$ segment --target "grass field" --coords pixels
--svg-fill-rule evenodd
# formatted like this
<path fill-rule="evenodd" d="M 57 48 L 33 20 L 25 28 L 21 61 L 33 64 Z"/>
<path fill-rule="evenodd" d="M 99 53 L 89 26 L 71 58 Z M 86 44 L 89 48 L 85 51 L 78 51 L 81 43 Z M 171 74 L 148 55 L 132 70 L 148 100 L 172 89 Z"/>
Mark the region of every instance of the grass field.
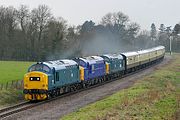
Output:
<path fill-rule="evenodd" d="M 27 71 L 28 67 L 32 64 L 34 63 L 32 62 L 25 62 L 9 61 L 0 61 L 0 83 L 6 83 L 7 81 L 18 80 L 22 80 L 24 75 Z"/>
<path fill-rule="evenodd" d="M 67 115 L 62 118 L 62 120 L 120 120 L 118 119 L 123 120 L 123 119 L 128 120 L 145 120 L 149 119 L 154 120 L 173 120 L 178 119 L 180 120 L 180 54 L 176 54 L 171 62 L 171 63 L 161 68 L 156 70 L 152 74 L 145 77 L 140 80 L 139 80 L 131 87 L 118 92 L 107 98 L 91 104 L 83 108 L 81 108 L 77 111 Z"/>

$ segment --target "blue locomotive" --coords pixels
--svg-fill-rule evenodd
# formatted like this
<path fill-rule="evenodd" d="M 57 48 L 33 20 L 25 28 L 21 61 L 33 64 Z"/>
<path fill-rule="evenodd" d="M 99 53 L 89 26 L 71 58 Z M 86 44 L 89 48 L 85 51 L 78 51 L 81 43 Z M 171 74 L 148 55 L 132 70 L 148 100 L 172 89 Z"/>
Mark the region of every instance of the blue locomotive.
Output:
<path fill-rule="evenodd" d="M 125 61 L 122 55 L 120 54 L 108 54 L 100 56 L 105 60 L 105 62 L 109 64 L 109 72 L 110 74 L 119 72 L 120 71 L 124 71 L 125 69 Z"/>
<path fill-rule="evenodd" d="M 106 64 L 103 58 L 98 56 L 88 56 L 90 57 L 86 57 L 74 59 L 84 70 L 84 80 L 90 80 L 98 77 L 103 76 L 106 74 Z"/>
<path fill-rule="evenodd" d="M 51 96 L 52 97 L 60 94 L 62 90 L 60 89 L 63 89 L 63 92 L 68 91 L 67 87 L 63 87 L 66 86 L 73 84 L 75 85 L 81 82 L 80 77 L 80 68 L 78 64 L 75 61 L 71 60 L 56 60 L 58 61 L 39 62 L 38 63 L 31 66 L 28 71 L 24 78 L 24 87 L 25 99 L 30 100 L 42 100 L 47 98 Z"/>

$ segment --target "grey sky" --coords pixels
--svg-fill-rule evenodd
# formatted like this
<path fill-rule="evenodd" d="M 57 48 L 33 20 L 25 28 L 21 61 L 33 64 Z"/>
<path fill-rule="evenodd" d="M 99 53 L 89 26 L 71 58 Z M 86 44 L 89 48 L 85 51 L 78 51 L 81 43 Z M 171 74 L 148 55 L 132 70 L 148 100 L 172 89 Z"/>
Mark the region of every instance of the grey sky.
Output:
<path fill-rule="evenodd" d="M 9 6 L 9 5 L 13 6 L 17 8 L 20 4 L 24 4 L 29 6 L 31 9 L 38 6 L 40 4 L 44 4 L 48 5 L 51 9 L 51 12 L 56 16 L 60 16 L 67 20 L 69 24 L 73 25 L 81 24 L 86 20 L 92 20 L 98 23 L 105 14 L 109 12 L 116 12 L 120 11 L 124 13 L 129 16 L 131 21 L 136 22 L 140 24 L 142 29 L 150 29 L 150 26 L 153 21 L 156 25 L 158 28 L 160 23 L 164 23 L 167 26 L 171 25 L 174 27 L 175 24 L 180 22 L 180 0 L 0 0 L 0 5 Z"/>

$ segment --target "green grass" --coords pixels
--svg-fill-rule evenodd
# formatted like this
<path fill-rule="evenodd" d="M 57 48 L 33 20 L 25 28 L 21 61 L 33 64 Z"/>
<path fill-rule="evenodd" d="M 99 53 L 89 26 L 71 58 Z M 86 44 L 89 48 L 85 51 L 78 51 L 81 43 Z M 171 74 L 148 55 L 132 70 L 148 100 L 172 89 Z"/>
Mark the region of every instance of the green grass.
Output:
<path fill-rule="evenodd" d="M 63 117 L 62 120 L 120 120 L 126 119 L 129 120 L 133 119 L 148 120 L 162 120 L 166 119 L 167 120 L 180 119 L 180 54 L 175 54 L 172 61 L 163 67 L 156 69 L 152 74 L 145 77 L 139 80 L 131 87 L 127 89 L 122 90 L 116 93 L 111 96 L 97 102 L 93 103 Z"/>
<path fill-rule="evenodd" d="M 34 63 L 32 62 L 26 62 L 10 61 L 0 61 L 0 83 L 4 83 L 14 80 L 22 80 L 24 75 L 27 71 L 28 67 Z"/>

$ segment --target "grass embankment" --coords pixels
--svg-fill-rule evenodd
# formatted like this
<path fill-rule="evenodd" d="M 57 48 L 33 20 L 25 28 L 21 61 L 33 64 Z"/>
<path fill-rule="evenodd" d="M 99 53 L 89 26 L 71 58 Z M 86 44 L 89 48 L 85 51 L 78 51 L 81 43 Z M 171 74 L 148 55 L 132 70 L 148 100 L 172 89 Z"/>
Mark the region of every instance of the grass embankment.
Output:
<path fill-rule="evenodd" d="M 10 105 L 15 104 L 19 102 L 24 100 L 22 92 L 22 90 L 13 89 L 9 89 L 7 90 L 1 90 L 0 93 L 0 108 Z"/>
<path fill-rule="evenodd" d="M 29 66 L 33 64 L 33 62 L 27 62 L 11 61 L 0 61 L 0 84 L 7 84 L 5 83 L 10 82 L 14 80 L 22 80 L 24 76 L 24 75 L 27 71 Z M 3 89 L 4 90 L 0 90 L 0 107 L 6 106 L 12 104 L 14 104 L 24 99 L 23 98 L 22 90 L 18 90 L 13 88 L 8 88 L 7 90 Z"/>
<path fill-rule="evenodd" d="M 105 99 L 104 99 L 80 109 L 79 110 L 68 115 L 63 117 L 62 120 L 110 120 L 127 119 L 125 120 L 134 119 L 139 119 L 144 120 L 148 119 L 157 120 L 164 119 L 168 120 L 175 119 L 180 119 L 180 54 L 179 54 L 172 56 L 175 58 L 172 62 L 165 66 L 159 69 L 156 69 L 154 73 L 145 77 L 138 81 L 131 87 L 127 89 L 122 90 Z"/>
<path fill-rule="evenodd" d="M 26 62 L 10 61 L 0 61 L 0 83 L 4 83 L 9 82 L 13 80 L 22 80 L 24 75 L 27 71 L 28 67 L 34 63 L 32 62 Z"/>

